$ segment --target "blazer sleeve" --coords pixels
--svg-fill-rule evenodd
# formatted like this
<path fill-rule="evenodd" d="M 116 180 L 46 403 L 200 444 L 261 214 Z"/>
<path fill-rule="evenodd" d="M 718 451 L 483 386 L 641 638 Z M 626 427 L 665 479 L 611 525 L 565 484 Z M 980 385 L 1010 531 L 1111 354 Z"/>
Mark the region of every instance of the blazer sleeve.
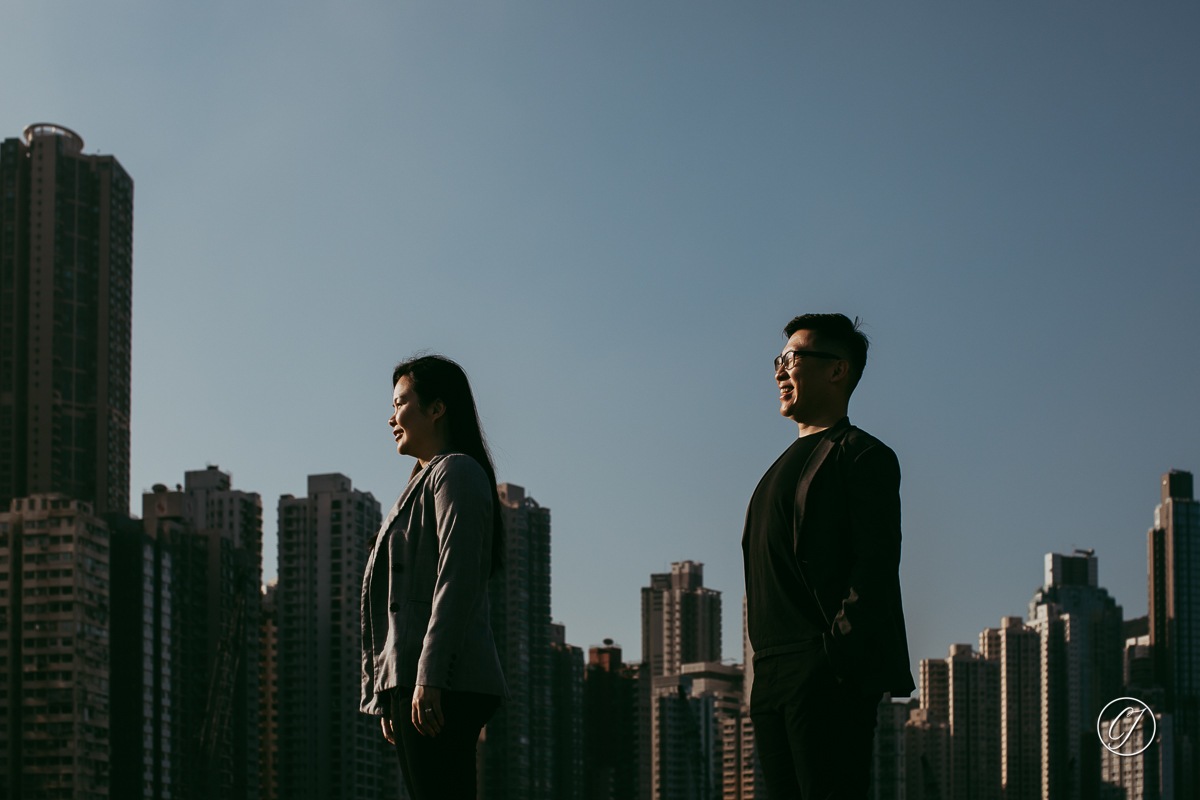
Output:
<path fill-rule="evenodd" d="M 417 671 L 417 685 L 449 688 L 452 671 L 462 645 L 480 594 L 485 590 L 490 564 L 490 545 L 493 521 L 492 490 L 484 469 L 469 455 L 453 455 L 444 460 L 432 478 L 439 553 L 430 620 L 424 638 Z"/>
<path fill-rule="evenodd" d="M 832 624 L 832 636 L 843 656 L 854 657 L 860 654 L 874 634 L 887 626 L 893 610 L 889 607 L 898 585 L 901 544 L 900 468 L 896 454 L 884 444 L 878 443 L 859 454 L 845 471 L 844 482 L 848 500 L 853 564 L 849 573 L 848 588 Z"/>

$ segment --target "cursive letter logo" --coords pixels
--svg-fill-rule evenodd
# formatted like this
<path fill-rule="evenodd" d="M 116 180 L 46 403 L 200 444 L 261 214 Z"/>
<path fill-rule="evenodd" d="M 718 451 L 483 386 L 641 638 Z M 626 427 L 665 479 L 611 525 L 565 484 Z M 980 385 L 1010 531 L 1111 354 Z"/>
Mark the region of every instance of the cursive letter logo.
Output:
<path fill-rule="evenodd" d="M 1116 756 L 1127 757 L 1135 756 L 1145 751 L 1154 740 L 1157 732 L 1155 717 L 1149 706 L 1136 698 L 1122 697 L 1112 701 L 1105 706 L 1097 720 L 1097 732 L 1104 747 Z M 1150 733 L 1146 737 L 1144 726 L 1141 741 L 1130 742 L 1134 733 L 1142 723 L 1143 718 L 1148 718 L 1151 726 Z M 1104 718 L 1110 707 L 1125 700 L 1128 705 L 1109 721 Z M 1132 749 L 1140 744 L 1140 749 Z"/>

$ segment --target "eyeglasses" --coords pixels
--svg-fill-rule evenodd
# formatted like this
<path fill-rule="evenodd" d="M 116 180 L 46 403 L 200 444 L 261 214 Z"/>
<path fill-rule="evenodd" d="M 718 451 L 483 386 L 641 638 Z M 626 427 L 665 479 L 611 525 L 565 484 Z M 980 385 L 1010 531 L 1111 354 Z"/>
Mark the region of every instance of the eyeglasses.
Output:
<path fill-rule="evenodd" d="M 832 353 L 822 351 L 800 350 L 785 351 L 782 355 L 775 358 L 773 363 L 776 371 L 780 369 L 781 365 L 786 371 L 792 369 L 801 356 L 808 356 L 820 358 L 839 360 L 848 360 L 843 356 Z"/>

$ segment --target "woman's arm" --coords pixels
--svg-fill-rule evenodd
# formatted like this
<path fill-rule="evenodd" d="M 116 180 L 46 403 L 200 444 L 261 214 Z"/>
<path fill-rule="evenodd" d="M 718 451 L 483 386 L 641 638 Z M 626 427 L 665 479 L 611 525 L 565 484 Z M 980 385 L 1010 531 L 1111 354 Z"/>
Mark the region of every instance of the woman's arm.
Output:
<path fill-rule="evenodd" d="M 474 459 L 457 453 L 445 458 L 432 475 L 439 552 L 437 577 L 433 597 L 431 614 L 418 663 L 417 682 L 419 686 L 452 688 L 454 667 L 470 622 L 470 615 L 487 580 L 490 559 L 485 559 L 485 549 L 492 533 L 492 492 L 486 473 Z"/>

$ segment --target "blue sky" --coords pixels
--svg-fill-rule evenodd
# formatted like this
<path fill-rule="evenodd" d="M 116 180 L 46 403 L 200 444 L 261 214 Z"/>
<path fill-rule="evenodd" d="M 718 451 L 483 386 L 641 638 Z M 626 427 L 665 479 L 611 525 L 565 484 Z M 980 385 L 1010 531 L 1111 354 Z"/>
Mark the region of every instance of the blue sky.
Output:
<path fill-rule="evenodd" d="M 1047 552 L 1094 546 L 1102 580 L 1131 617 L 1146 613 L 1146 534 L 1164 470 L 1200 468 L 1197 367 L 1200 229 L 1200 11 L 1185 4 L 520 3 L 5 3 L 0 38 L 0 136 L 17 136 L 27 123 L 51 120 L 79 131 L 91 152 L 114 153 L 135 179 L 133 495 L 213 462 L 264 498 L 267 576 L 275 574 L 275 506 L 280 493 L 303 493 L 307 473 L 341 471 L 389 507 L 412 464 L 394 453 L 386 425 L 393 363 L 425 348 L 459 359 L 471 374 L 501 479 L 520 484 L 553 513 L 553 615 L 582 647 L 613 636 L 633 659 L 640 650 L 639 586 L 677 559 L 704 561 L 707 584 L 725 593 L 725 656 L 740 658 L 741 520 L 755 482 L 796 433 L 778 414 L 770 365 L 789 317 L 810 310 L 863 316 L 875 345 L 850 418 L 895 448 L 904 469 L 905 547 L 901 573 L 913 660 L 939 655 L 1007 615 L 1024 614 Z"/>

